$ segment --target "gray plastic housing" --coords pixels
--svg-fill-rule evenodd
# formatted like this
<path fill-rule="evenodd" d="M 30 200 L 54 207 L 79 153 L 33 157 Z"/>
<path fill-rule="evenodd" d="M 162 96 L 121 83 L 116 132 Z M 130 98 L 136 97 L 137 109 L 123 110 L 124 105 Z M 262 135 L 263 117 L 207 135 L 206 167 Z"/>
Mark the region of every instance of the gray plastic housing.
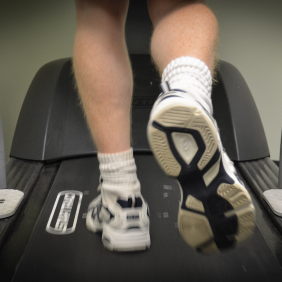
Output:
<path fill-rule="evenodd" d="M 280 148 L 280 152 L 279 165 L 279 169 L 278 184 L 278 188 L 282 189 L 282 130 L 281 132 L 281 137 Z"/>
<path fill-rule="evenodd" d="M 70 58 L 66 58 L 48 63 L 41 68 L 35 76 L 26 95 L 18 120 L 11 148 L 11 156 L 28 160 L 47 161 L 94 154 L 97 152 L 85 120 L 76 89 L 72 72 L 72 62 Z M 240 73 L 234 66 L 225 62 L 220 62 L 220 68 L 218 82 L 213 88 L 213 94 L 214 113 L 219 126 L 224 147 L 232 160 L 237 161 L 253 160 L 269 156 L 269 152 L 265 135 L 257 108 L 247 85 Z M 130 55 L 133 68 L 135 85 L 133 97 L 132 118 L 132 145 L 135 152 L 151 152 L 146 135 L 146 128 L 152 106 L 159 93 L 158 87 L 159 77 L 148 54 Z"/>
<path fill-rule="evenodd" d="M 72 69 L 72 60 L 69 58 L 51 62 L 43 66 L 36 74 L 29 88 L 22 107 L 16 127 L 11 149 L 11 156 L 29 160 L 46 161 L 86 155 L 95 154 L 97 150 L 91 136 L 83 113 L 75 86 Z M 135 82 L 133 103 L 132 110 L 132 144 L 135 150 L 140 151 L 150 151 L 146 135 L 146 127 L 152 105 L 159 93 L 158 87 L 159 83 L 159 79 L 154 67 L 151 62 L 149 55 L 132 55 L 131 58 L 133 69 Z"/>
<path fill-rule="evenodd" d="M 74 81 L 72 75 L 72 64 L 69 58 L 54 61 L 46 64 L 37 72 L 29 88 L 20 113 L 16 127 L 11 149 L 11 156 L 24 159 L 42 161 L 62 158 L 85 154 L 85 152 L 94 153 L 95 149 L 86 125 L 75 88 Z"/>
<path fill-rule="evenodd" d="M 230 158 L 235 161 L 243 161 L 259 159 L 269 156 L 269 150 L 266 137 L 256 104 L 246 82 L 238 69 L 229 63 L 225 62 L 220 62 L 219 69 L 218 83 L 213 86 L 212 96 L 214 111 L 214 116 L 218 123 L 221 135 L 222 142 Z"/>
<path fill-rule="evenodd" d="M 2 126 L 1 117 L 0 118 L 0 189 L 5 189 L 6 187 L 6 177 L 5 160 L 5 155 L 4 142 Z"/>

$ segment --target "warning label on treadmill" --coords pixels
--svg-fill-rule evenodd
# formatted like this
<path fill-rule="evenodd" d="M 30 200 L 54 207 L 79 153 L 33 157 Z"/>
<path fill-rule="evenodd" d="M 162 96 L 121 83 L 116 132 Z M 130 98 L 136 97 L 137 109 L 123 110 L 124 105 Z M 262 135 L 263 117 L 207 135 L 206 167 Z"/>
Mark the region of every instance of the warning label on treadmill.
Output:
<path fill-rule="evenodd" d="M 49 233 L 57 235 L 66 235 L 74 232 L 75 230 L 78 217 L 82 199 L 83 193 L 79 191 L 75 191 L 71 190 L 72 191 L 63 191 L 58 194 L 54 205 L 49 219 L 45 230 Z"/>

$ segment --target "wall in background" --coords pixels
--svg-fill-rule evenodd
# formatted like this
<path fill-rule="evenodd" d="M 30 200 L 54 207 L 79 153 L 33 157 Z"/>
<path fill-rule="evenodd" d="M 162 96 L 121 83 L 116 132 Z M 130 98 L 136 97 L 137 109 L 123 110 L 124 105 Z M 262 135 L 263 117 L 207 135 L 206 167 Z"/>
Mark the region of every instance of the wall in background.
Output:
<path fill-rule="evenodd" d="M 66 0 L 53 0 L 45 1 L 27 0 L 23 1 L 17 0 L 12 1 L 6 0 L 0 0 L 0 104 L 0 112 L 2 120 L 6 155 L 6 159 L 8 158 L 15 128 L 19 113 L 25 96 L 29 86 L 35 74 L 41 66 L 50 61 L 66 57 L 72 56 L 72 48 L 75 29 L 75 10 L 74 1 Z"/>
<path fill-rule="evenodd" d="M 32 79 L 39 68 L 47 62 L 57 59 L 72 56 L 72 48 L 75 29 L 75 10 L 74 1 L 64 0 L 57 1 L 53 0 L 43 1 L 27 0 L 23 1 L 17 0 L 12 1 L 6 0 L 0 0 L 0 111 L 5 139 L 6 157 L 8 157 L 17 120 L 24 98 Z M 281 69 L 282 61 L 282 19 L 281 15 L 282 4 L 280 0 L 265 1 L 259 0 L 232 0 L 228 1 L 222 0 L 208 0 L 207 4 L 213 9 L 219 21 L 220 27 L 220 40 L 218 52 L 220 59 L 230 62 L 238 68 L 246 80 L 253 95 L 260 113 L 266 134 L 272 159 L 279 159 L 281 129 L 282 125 L 282 112 L 280 108 L 282 103 L 282 73 Z"/>
<path fill-rule="evenodd" d="M 271 158 L 275 160 L 279 160 L 282 122 L 282 60 L 282 19 L 281 14 L 282 6 L 282 2 L 278 0 L 265 1 L 261 0 L 256 1 L 254 0 L 247 1 L 241 0 L 231 1 L 217 0 L 208 0 L 207 3 L 214 11 L 218 19 L 220 26 L 220 31 L 219 58 L 229 62 L 236 66 L 242 74 L 246 81 L 252 93 L 259 111 L 264 127 L 270 151 Z"/>

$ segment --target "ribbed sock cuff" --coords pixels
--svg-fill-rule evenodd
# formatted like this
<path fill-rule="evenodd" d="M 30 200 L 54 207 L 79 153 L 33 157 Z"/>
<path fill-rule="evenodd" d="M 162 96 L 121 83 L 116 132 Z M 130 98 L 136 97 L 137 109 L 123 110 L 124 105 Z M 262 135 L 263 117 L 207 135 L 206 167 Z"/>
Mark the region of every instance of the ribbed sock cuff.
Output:
<path fill-rule="evenodd" d="M 170 62 L 165 69 L 162 75 L 162 82 L 167 81 L 171 89 L 180 89 L 185 91 L 190 94 L 193 98 L 199 102 L 212 114 L 211 92 L 212 88 L 212 76 L 210 71 L 206 64 L 202 61 L 198 59 L 193 57 L 185 56 L 176 59 Z"/>
<path fill-rule="evenodd" d="M 133 156 L 133 150 L 131 147 L 129 150 L 117 153 L 109 154 L 102 153 L 98 153 L 98 158 L 100 165 L 99 165 L 101 176 L 103 180 L 103 185 L 101 186 L 105 189 L 134 189 L 132 190 L 139 189 L 140 191 L 140 185 L 137 176 L 136 172 L 137 170 L 134 157 Z"/>

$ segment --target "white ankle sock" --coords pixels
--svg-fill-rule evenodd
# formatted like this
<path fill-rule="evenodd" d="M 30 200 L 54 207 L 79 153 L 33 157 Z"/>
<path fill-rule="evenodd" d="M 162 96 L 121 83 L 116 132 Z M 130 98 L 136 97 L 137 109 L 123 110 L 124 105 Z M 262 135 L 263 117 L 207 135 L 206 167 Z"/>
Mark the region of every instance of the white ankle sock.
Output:
<path fill-rule="evenodd" d="M 208 68 L 205 63 L 198 59 L 193 57 L 186 56 L 178 58 L 170 62 L 165 69 L 162 75 L 162 82 L 168 81 L 171 90 L 178 89 L 186 91 L 190 95 L 196 100 L 201 103 L 204 108 L 212 114 L 213 110 L 212 109 L 211 95 L 212 85 L 212 76 Z"/>
<path fill-rule="evenodd" d="M 133 156 L 133 150 L 131 147 L 129 150 L 117 153 L 109 154 L 102 153 L 98 153 L 98 158 L 100 165 L 99 165 L 101 176 L 103 180 L 103 188 L 109 191 L 113 191 L 117 192 L 118 190 L 122 192 L 123 191 L 127 190 L 131 192 L 140 192 L 140 184 L 137 177 L 135 160 Z"/>

